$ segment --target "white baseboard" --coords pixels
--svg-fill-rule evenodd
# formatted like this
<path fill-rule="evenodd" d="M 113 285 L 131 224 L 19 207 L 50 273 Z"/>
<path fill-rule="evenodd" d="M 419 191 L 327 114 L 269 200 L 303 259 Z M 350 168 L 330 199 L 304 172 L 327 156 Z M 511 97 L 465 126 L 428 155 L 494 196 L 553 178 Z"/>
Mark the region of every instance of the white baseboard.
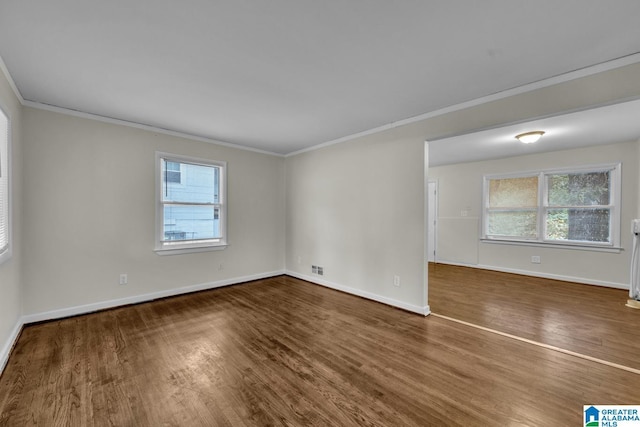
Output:
<path fill-rule="evenodd" d="M 338 284 L 313 276 L 309 276 L 292 271 L 287 270 L 285 274 L 290 276 L 316 284 L 347 293 L 368 299 L 388 305 L 408 311 L 426 316 L 430 314 L 430 308 L 428 305 L 423 307 L 410 304 L 358 289 Z"/>
<path fill-rule="evenodd" d="M 290 271 L 280 270 L 276 271 L 228 279 L 155 292 L 118 299 L 103 301 L 95 303 L 26 315 L 19 318 L 11 334 L 0 351 L 0 375 L 5 367 L 12 349 L 24 325 L 36 322 L 51 320 L 72 316 L 86 314 L 100 310 L 138 303 L 147 302 L 152 300 L 221 287 L 245 282 L 273 277 L 285 274 L 320 285 L 355 295 L 426 316 L 430 314 L 430 309 L 428 305 L 423 307 L 413 305 L 381 296 L 368 292 L 307 276 Z"/>
<path fill-rule="evenodd" d="M 275 271 L 239 277 L 177 288 L 139 295 L 78 306 L 27 315 L 22 317 L 22 323 L 26 324 L 84 314 L 125 305 L 133 304 L 151 301 L 156 299 L 168 297 L 226 286 L 256 280 L 277 276 L 285 274 L 284 270 Z"/>
<path fill-rule="evenodd" d="M 12 349 L 24 325 L 31 323 L 57 319 L 77 315 L 85 314 L 105 309 L 113 308 L 126 305 L 151 301 L 157 299 L 205 290 L 277 276 L 286 274 L 284 270 L 276 271 L 245 276 L 166 290 L 118 299 L 103 301 L 95 303 L 55 310 L 27 315 L 24 315 L 19 318 L 12 332 L 2 348 L 0 352 L 0 375 L 6 366 Z"/>
<path fill-rule="evenodd" d="M 554 274 L 548 273 L 517 269 L 477 264 L 462 263 L 458 262 L 442 260 L 437 260 L 436 263 L 443 264 L 461 266 L 481 269 L 509 273 L 544 278 L 570 282 L 582 284 L 599 286 L 620 289 L 629 290 L 629 286 L 627 284 L 597 280 L 587 278 Z"/>
<path fill-rule="evenodd" d="M 5 368 L 14 345 L 18 338 L 22 329 L 23 325 L 22 318 L 18 319 L 14 328 L 0 351 L 0 376 Z"/>

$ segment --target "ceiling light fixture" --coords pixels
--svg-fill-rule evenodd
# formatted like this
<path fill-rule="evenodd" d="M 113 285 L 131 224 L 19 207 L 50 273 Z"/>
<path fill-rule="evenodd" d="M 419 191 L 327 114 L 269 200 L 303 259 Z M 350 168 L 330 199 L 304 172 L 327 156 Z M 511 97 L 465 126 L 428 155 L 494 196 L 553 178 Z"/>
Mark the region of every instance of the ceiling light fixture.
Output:
<path fill-rule="evenodd" d="M 527 144 L 534 143 L 538 141 L 545 133 L 544 131 L 530 131 L 532 132 L 528 132 L 517 135 L 514 137 L 517 139 L 521 142 Z"/>

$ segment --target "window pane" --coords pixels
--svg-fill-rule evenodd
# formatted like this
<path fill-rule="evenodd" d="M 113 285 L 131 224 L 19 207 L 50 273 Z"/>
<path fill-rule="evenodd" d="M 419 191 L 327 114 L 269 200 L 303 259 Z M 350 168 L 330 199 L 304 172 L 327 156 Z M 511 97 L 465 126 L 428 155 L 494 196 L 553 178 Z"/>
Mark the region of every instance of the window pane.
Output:
<path fill-rule="evenodd" d="M 546 239 L 551 240 L 562 240 L 592 242 L 610 242 L 610 209 L 548 209 L 546 217 Z"/>
<path fill-rule="evenodd" d="M 180 172 L 180 163 L 167 161 L 166 163 L 166 167 L 168 171 L 171 171 Z"/>
<path fill-rule="evenodd" d="M 532 177 L 511 178 L 501 179 L 493 179 L 489 181 L 489 208 L 496 208 L 536 207 L 538 204 L 538 176 Z"/>
<path fill-rule="evenodd" d="M 537 238 L 537 211 L 502 211 L 498 212 L 489 212 L 488 217 L 488 235 L 495 236 L 533 238 Z"/>
<path fill-rule="evenodd" d="M 164 164 L 165 169 L 164 172 L 163 180 L 166 180 L 167 183 L 174 183 L 181 184 L 181 179 L 182 175 L 181 174 L 180 163 L 174 162 L 165 161 Z"/>
<path fill-rule="evenodd" d="M 181 181 L 181 176 L 180 172 L 170 171 L 166 171 L 166 181 L 169 183 L 178 183 L 178 185 Z"/>
<path fill-rule="evenodd" d="M 563 174 L 550 175 L 548 178 L 548 190 L 549 206 L 582 206 L 609 205 L 611 196 L 610 189 L 610 171 L 600 172 Z"/>
<path fill-rule="evenodd" d="M 179 163 L 175 162 L 165 162 L 168 168 L 175 168 L 169 165 L 178 165 L 177 171 L 167 169 L 163 175 L 163 201 L 167 201 L 197 203 L 219 203 L 219 184 L 220 168 L 215 166 L 208 166 L 182 163 L 182 170 Z"/>
<path fill-rule="evenodd" d="M 186 206 L 164 205 L 164 211 L 163 240 L 187 240 L 217 238 L 221 237 L 220 229 L 219 208 L 212 206 Z"/>

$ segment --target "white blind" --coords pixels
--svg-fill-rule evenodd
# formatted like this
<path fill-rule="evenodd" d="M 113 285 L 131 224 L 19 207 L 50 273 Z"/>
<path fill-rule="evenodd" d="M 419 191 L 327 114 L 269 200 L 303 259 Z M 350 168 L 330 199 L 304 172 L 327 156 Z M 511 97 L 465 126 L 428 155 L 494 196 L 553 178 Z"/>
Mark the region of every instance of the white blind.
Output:
<path fill-rule="evenodd" d="M 9 178 L 8 131 L 8 118 L 0 108 L 0 254 L 3 254 L 8 249 L 9 241 Z"/>

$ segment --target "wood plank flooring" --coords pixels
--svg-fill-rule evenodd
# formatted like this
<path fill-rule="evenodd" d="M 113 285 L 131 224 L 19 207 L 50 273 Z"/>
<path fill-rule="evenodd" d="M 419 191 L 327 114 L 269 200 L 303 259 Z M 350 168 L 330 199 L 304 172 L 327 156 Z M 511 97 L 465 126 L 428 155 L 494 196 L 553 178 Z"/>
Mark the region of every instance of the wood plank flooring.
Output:
<path fill-rule="evenodd" d="M 429 263 L 429 302 L 432 312 L 561 348 L 640 370 L 640 311 L 625 307 L 628 296 L 628 291 L 465 267 Z"/>
<path fill-rule="evenodd" d="M 0 425 L 5 426 L 254 426 L 258 425 L 325 426 L 428 426 L 581 425 L 583 404 L 631 404 L 640 402 L 640 376 L 435 317 L 423 317 L 282 275 L 275 278 L 25 327 L 0 380 Z"/>

